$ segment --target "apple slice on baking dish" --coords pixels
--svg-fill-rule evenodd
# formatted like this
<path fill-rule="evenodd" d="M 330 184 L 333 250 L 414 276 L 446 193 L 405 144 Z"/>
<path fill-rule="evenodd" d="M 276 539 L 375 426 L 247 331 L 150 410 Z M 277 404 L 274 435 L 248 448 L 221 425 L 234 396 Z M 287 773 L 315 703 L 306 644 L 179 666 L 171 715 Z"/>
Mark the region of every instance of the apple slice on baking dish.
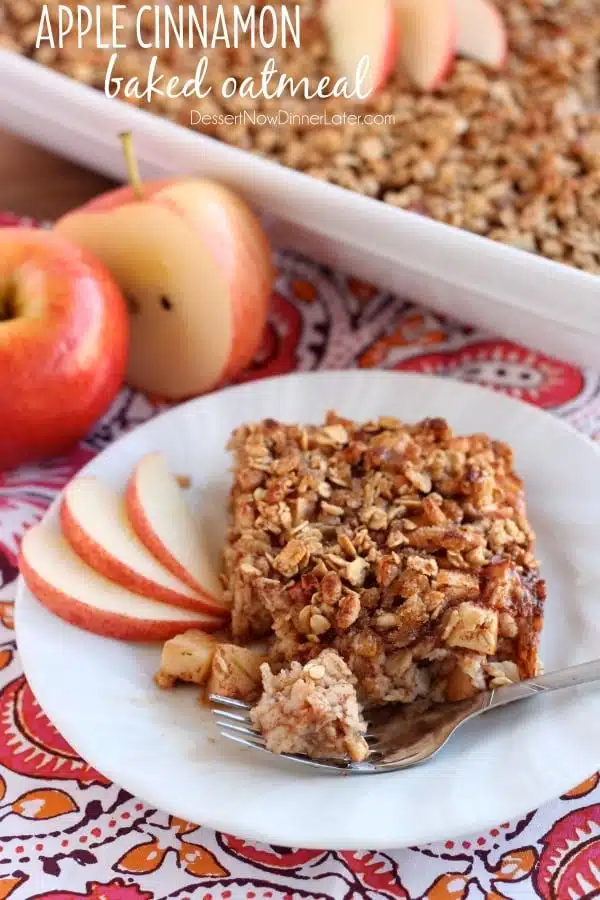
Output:
<path fill-rule="evenodd" d="M 496 70 L 503 68 L 505 64 L 508 50 L 506 29 L 501 15 L 491 0 L 454 0 L 456 5 L 457 23 L 457 36 L 456 45 L 458 54 L 465 57 L 470 58 Z"/>
<path fill-rule="evenodd" d="M 454 0 L 395 0 L 395 4 L 400 50 L 400 63 L 408 76 L 416 86 L 425 91 L 435 90 L 447 76 L 455 59 L 457 31 L 457 18 Z"/>
<path fill-rule="evenodd" d="M 136 535 L 127 517 L 124 499 L 117 493 L 92 477 L 79 477 L 69 483 L 62 499 L 60 516 L 63 533 L 74 551 L 81 559 L 100 574 L 127 589 L 148 598 L 184 608 L 206 612 L 224 618 L 228 613 L 219 600 L 204 593 L 200 594 L 163 567 Z"/>
<path fill-rule="evenodd" d="M 477 61 L 494 69 L 501 69 L 507 57 L 507 35 L 502 17 L 491 0 L 377 0 L 368 4 L 361 0 L 325 0 L 324 17 L 330 40 L 332 54 L 340 71 L 350 80 L 354 80 L 360 59 L 366 55 L 370 61 L 368 85 L 370 93 L 382 88 L 399 58 L 400 64 L 415 86 L 424 91 L 434 91 L 447 77 L 457 54 Z"/>
<path fill-rule="evenodd" d="M 59 617 L 74 625 L 105 637 L 135 641 L 153 641 L 166 640 L 191 628 L 214 632 L 222 627 L 223 619 L 206 613 L 187 610 L 144 598 L 103 577 L 85 564 L 75 553 L 54 524 L 43 523 L 28 530 L 22 541 L 19 563 L 21 573 L 28 587 L 43 605 Z"/>
<path fill-rule="evenodd" d="M 186 503 L 183 492 L 175 477 L 169 470 L 164 456 L 157 451 L 145 455 L 137 464 L 129 480 L 126 491 L 126 507 L 129 520 L 138 538 L 155 558 L 168 570 L 195 591 L 207 595 L 211 605 L 222 598 L 222 590 L 216 567 L 211 558 L 204 539 L 196 524 Z"/>
<path fill-rule="evenodd" d="M 393 0 L 326 0 L 323 7 L 323 16 L 330 43 L 331 53 L 340 75 L 346 78 L 351 87 L 355 86 L 359 64 L 364 57 L 368 57 L 369 65 L 366 81 L 362 88 L 363 92 L 374 94 L 383 87 L 394 68 L 398 54 L 397 26 Z"/>

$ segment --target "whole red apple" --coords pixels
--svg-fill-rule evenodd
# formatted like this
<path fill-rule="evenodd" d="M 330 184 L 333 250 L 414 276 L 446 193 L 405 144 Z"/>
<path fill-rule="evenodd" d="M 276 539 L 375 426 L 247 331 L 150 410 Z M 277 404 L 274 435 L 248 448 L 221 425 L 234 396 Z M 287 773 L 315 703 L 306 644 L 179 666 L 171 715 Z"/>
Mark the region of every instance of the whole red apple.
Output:
<path fill-rule="evenodd" d="M 90 254 L 52 233 L 25 228 L 0 229 L 0 471 L 40 458 L 64 452 L 84 435 L 109 406 L 120 387 L 126 369 L 129 337 L 126 305 L 118 287 L 104 266 Z"/>

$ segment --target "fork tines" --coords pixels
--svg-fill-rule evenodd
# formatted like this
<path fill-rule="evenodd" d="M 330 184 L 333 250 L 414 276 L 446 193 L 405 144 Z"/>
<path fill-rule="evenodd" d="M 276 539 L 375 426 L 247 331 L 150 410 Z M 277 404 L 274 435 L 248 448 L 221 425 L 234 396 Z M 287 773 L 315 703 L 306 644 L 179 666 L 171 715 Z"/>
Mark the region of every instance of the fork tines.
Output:
<path fill-rule="evenodd" d="M 263 736 L 252 727 L 249 713 L 251 706 L 245 702 L 215 694 L 211 694 L 208 699 L 212 705 L 216 723 L 223 737 L 242 745 L 259 749 L 264 749 L 265 742 Z"/>
<path fill-rule="evenodd" d="M 210 693 L 209 698 L 216 723 L 221 735 L 225 738 L 240 745 L 267 753 L 272 753 L 265 745 L 265 738 L 253 728 L 249 714 L 251 706 L 245 702 Z M 314 759 L 303 755 L 279 754 L 282 759 L 289 760 L 322 769 L 342 773 L 367 771 L 367 767 L 362 764 L 356 764 L 344 759 Z"/>

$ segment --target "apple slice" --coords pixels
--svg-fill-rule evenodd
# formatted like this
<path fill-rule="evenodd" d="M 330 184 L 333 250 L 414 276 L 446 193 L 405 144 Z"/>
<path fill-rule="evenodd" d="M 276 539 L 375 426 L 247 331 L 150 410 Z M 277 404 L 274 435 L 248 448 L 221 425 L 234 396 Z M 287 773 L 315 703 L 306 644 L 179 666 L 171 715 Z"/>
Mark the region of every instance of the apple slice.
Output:
<path fill-rule="evenodd" d="M 206 596 L 207 602 L 213 606 L 220 603 L 223 607 L 222 590 L 216 567 L 211 558 L 203 536 L 200 532 L 187 506 L 183 492 L 175 477 L 169 470 L 164 456 L 156 451 L 145 455 L 136 466 L 128 482 L 126 493 L 126 507 L 129 520 L 139 539 L 153 556 L 168 570 L 195 591 Z"/>
<path fill-rule="evenodd" d="M 505 65 L 507 54 L 507 35 L 503 19 L 495 5 L 489 0 L 455 0 L 457 17 L 457 35 L 456 46 L 458 54 L 475 60 L 495 70 L 499 70 Z"/>
<path fill-rule="evenodd" d="M 61 523 L 64 535 L 80 558 L 99 573 L 127 589 L 146 597 L 189 609 L 203 611 L 216 615 L 227 616 L 227 610 L 204 594 L 200 595 L 162 566 L 137 537 L 127 518 L 124 498 L 102 483 L 91 477 L 80 477 L 73 480 L 66 488 L 61 506 Z"/>
<path fill-rule="evenodd" d="M 454 61 L 456 44 L 456 11 L 454 0 L 395 0 L 397 26 L 400 36 L 400 61 L 407 74 L 416 86 L 425 91 L 431 91 L 440 85 L 449 72 Z"/>
<path fill-rule="evenodd" d="M 382 88 L 394 68 L 398 53 L 398 42 L 396 34 L 396 19 L 393 0 L 341 0 L 326 0 L 323 9 L 324 22 L 329 35 L 331 53 L 335 61 L 340 75 L 347 78 L 350 86 L 356 85 L 358 67 L 363 57 L 368 57 L 369 65 L 366 80 L 361 89 L 363 93 L 367 91 L 370 95 Z"/>
<path fill-rule="evenodd" d="M 193 612 L 143 598 L 108 580 L 87 566 L 75 553 L 55 525 L 42 523 L 28 530 L 22 542 L 19 563 L 21 573 L 28 587 L 44 606 L 61 618 L 76 626 L 102 636 L 131 641 L 153 641 L 166 640 L 190 629 L 214 631 L 222 626 L 222 619 L 202 612 Z"/>

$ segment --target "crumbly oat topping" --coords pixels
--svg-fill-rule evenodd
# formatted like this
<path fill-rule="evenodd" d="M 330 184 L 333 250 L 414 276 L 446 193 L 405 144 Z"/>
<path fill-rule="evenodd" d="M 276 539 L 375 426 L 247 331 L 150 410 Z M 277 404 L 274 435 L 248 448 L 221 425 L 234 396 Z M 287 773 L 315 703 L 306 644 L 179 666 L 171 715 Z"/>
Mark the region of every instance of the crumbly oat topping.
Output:
<path fill-rule="evenodd" d="M 202 126 L 204 131 L 219 139 L 324 180 L 508 244 L 595 273 L 600 273 L 600 106 L 599 102 L 600 0 L 495 0 L 508 28 L 509 53 L 506 71 L 494 74 L 475 62 L 458 59 L 447 82 L 432 96 L 415 91 L 401 72 L 396 73 L 382 92 L 361 107 L 339 100 L 317 102 L 287 97 L 280 100 L 222 99 L 219 88 L 227 75 L 241 79 L 259 73 L 266 58 L 274 55 L 278 70 L 297 80 L 307 75 L 312 85 L 333 70 L 316 0 L 299 0 L 303 8 L 302 49 L 220 49 L 207 51 L 212 94 L 204 100 L 156 98 L 152 111 L 189 127 L 192 107 L 207 115 L 236 114 L 243 110 L 270 115 L 281 109 L 290 113 L 371 113 L 395 116 L 395 124 L 353 125 L 292 125 L 214 124 Z M 102 90 L 110 50 L 77 49 L 76 38 L 63 51 L 34 47 L 43 0 L 9 0 L 0 7 L 0 47 L 7 47 Z M 192 77 L 202 50 L 159 50 L 158 74 Z M 120 53 L 116 76 L 147 78 L 149 53 L 132 47 Z M 135 46 L 134 17 L 143 0 L 130 0 L 131 19 L 121 36 Z M 112 4 L 103 2 L 100 6 L 107 12 Z"/>
<path fill-rule="evenodd" d="M 361 425 L 329 413 L 323 427 L 286 425 L 270 420 L 236 429 L 229 444 L 235 460 L 228 540 L 224 555 L 224 580 L 233 611 L 233 638 L 242 642 L 273 633 L 270 659 L 279 666 L 293 661 L 304 663 L 333 647 L 349 666 L 358 683 L 359 700 L 365 703 L 409 702 L 424 695 L 439 701 L 461 699 L 485 688 L 532 676 L 537 672 L 537 648 L 546 591 L 534 555 L 534 534 L 526 516 L 522 482 L 514 472 L 511 448 L 484 435 L 456 436 L 444 419 L 428 419 L 410 426 L 388 416 Z"/>
<path fill-rule="evenodd" d="M 314 758 L 347 757 L 357 763 L 367 758 L 369 749 L 364 736 L 366 725 L 361 715 L 355 688 L 355 679 L 346 664 L 334 650 L 326 649 L 304 667 L 294 661 L 289 668 L 274 674 L 268 664 L 261 666 L 264 692 L 251 713 L 253 725 L 264 734 L 267 748 L 276 753 L 303 754 Z"/>

